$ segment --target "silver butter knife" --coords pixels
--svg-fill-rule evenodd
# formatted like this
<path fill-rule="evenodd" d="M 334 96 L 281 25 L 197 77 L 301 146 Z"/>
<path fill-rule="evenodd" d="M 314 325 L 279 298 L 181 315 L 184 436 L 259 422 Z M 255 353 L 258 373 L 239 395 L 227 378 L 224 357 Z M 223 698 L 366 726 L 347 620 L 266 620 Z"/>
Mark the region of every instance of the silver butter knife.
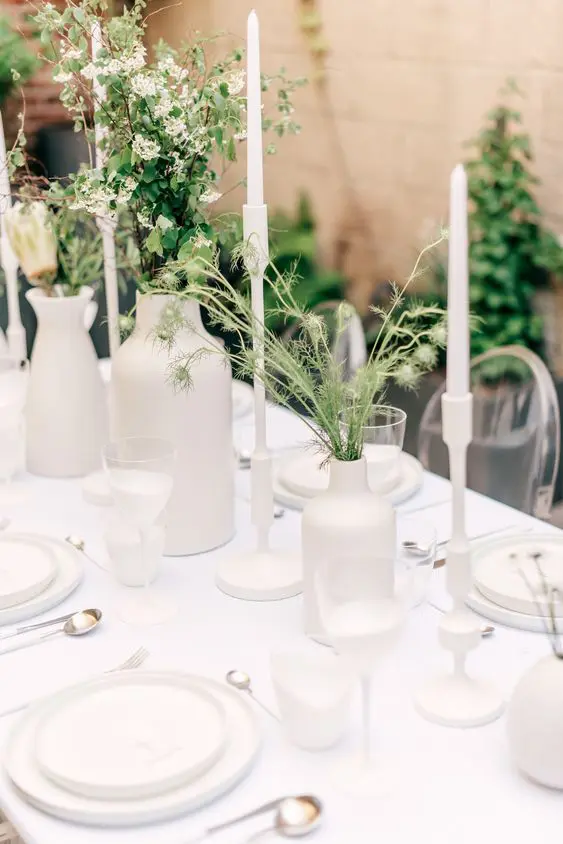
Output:
<path fill-rule="evenodd" d="M 44 621 L 19 627 L 6 633 L 0 633 L 0 641 L 12 638 L 30 631 L 40 629 L 55 624 L 65 622 L 74 615 L 76 611 L 54 618 L 49 619 Z"/>

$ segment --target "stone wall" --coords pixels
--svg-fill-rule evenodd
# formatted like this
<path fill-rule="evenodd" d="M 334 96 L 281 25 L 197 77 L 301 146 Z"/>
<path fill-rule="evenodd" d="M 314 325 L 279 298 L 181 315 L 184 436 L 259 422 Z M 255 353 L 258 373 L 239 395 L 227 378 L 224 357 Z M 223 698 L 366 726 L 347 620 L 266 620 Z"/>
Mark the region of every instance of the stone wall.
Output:
<path fill-rule="evenodd" d="M 263 66 L 269 70 L 283 63 L 293 74 L 310 74 L 314 68 L 299 21 L 303 6 L 315 6 L 321 15 L 327 48 L 327 89 L 332 106 L 336 136 L 344 151 L 346 180 L 323 103 L 314 84 L 299 96 L 298 105 L 303 131 L 299 138 L 283 140 L 279 155 L 266 161 L 267 200 L 271 207 L 292 205 L 300 187 L 311 192 L 321 224 L 323 246 L 329 258 L 339 232 L 361 220 L 364 236 L 359 235 L 355 275 L 361 274 L 364 285 L 391 274 L 400 279 L 410 266 L 429 219 L 442 220 L 447 212 L 448 175 L 453 165 L 467 155 L 462 142 L 478 133 L 484 116 L 508 76 L 514 77 L 526 95 L 521 105 L 536 154 L 536 172 L 544 181 L 538 197 L 558 232 L 563 233 L 563 3 L 559 0 L 404 0 L 254 0 L 261 21 Z M 151 17 L 151 37 L 162 36 L 176 42 L 189 35 L 190 29 L 224 30 L 244 38 L 248 3 L 237 0 L 184 0 L 182 6 L 169 9 Z M 345 184 L 352 187 L 359 206 L 352 205 Z M 236 207 L 242 196 L 232 194 L 228 201 Z"/>

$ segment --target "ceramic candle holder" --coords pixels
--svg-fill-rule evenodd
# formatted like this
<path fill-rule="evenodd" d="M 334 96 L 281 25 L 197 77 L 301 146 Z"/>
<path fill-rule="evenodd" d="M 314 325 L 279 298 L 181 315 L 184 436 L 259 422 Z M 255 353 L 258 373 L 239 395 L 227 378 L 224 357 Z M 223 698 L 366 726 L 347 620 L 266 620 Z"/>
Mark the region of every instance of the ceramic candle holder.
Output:
<path fill-rule="evenodd" d="M 110 570 L 122 585 L 134 587 L 142 587 L 145 583 L 143 564 L 141 557 L 141 541 L 138 531 L 124 523 L 114 516 L 110 521 L 105 533 L 105 541 L 110 563 Z M 148 582 L 152 583 L 158 575 L 165 544 L 165 530 L 163 526 L 157 524 L 152 527 L 146 549 L 146 558 L 145 563 L 148 573 Z"/>
<path fill-rule="evenodd" d="M 343 661 L 331 652 L 319 652 L 311 654 L 280 652 L 271 655 L 271 674 L 284 729 L 290 742 L 303 749 L 317 751 L 331 747 L 341 739 L 348 725 L 352 689 L 355 682 L 354 675 Z"/>

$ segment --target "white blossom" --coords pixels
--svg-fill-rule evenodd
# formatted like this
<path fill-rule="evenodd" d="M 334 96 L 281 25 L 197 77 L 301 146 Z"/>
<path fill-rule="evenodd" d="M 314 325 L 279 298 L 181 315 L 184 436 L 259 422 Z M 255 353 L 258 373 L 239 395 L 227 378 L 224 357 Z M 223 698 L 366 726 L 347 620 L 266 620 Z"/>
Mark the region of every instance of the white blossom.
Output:
<path fill-rule="evenodd" d="M 137 186 L 137 182 L 132 176 L 128 176 L 124 181 L 119 191 L 117 198 L 117 202 L 120 204 L 127 204 L 130 200 L 133 193 Z"/>
<path fill-rule="evenodd" d="M 139 135 L 135 135 L 132 144 L 133 151 L 142 159 L 146 161 L 150 161 L 158 156 L 160 151 L 160 146 L 157 142 Z"/>
<path fill-rule="evenodd" d="M 229 94 L 235 96 L 239 94 L 244 88 L 245 84 L 246 74 L 244 70 L 240 70 L 231 74 L 227 82 Z"/>
<path fill-rule="evenodd" d="M 247 132 L 248 131 L 244 130 L 242 131 L 234 134 L 234 139 L 238 141 L 243 141 L 247 139 Z"/>
<path fill-rule="evenodd" d="M 171 137 L 176 138 L 182 136 L 186 139 L 189 137 L 187 127 L 185 122 L 182 118 L 172 117 L 167 117 L 164 121 L 164 126 L 166 131 Z"/>
<path fill-rule="evenodd" d="M 203 233 L 199 232 L 196 237 L 192 240 L 193 248 L 198 249 L 206 247 L 212 247 L 212 241 L 206 238 Z"/>
<path fill-rule="evenodd" d="M 210 204 L 215 202 L 219 200 L 221 196 L 221 193 L 210 189 L 206 189 L 200 196 L 200 201 L 204 204 Z"/>
<path fill-rule="evenodd" d="M 95 78 L 100 71 L 93 62 L 90 62 L 82 68 L 81 73 L 82 76 L 87 79 L 92 80 Z"/>
<path fill-rule="evenodd" d="M 116 59 L 111 59 L 107 64 L 104 69 L 104 73 L 108 75 L 114 75 L 120 73 L 122 69 L 122 64 L 120 60 Z"/>
<path fill-rule="evenodd" d="M 130 56 L 126 57 L 121 60 L 121 69 L 126 72 L 131 72 L 142 69 L 145 64 L 145 58 L 146 50 L 143 45 L 138 45 Z"/>
<path fill-rule="evenodd" d="M 82 58 L 82 53 L 80 49 L 74 48 L 63 49 L 61 56 L 62 60 L 66 61 L 69 60 L 78 60 Z"/>
<path fill-rule="evenodd" d="M 147 228 L 152 227 L 152 221 L 149 213 L 145 208 L 137 212 L 137 219 L 139 223 L 143 226 Z"/>
<path fill-rule="evenodd" d="M 23 271 L 32 285 L 46 275 L 51 275 L 56 273 L 58 267 L 57 254 L 57 241 L 51 224 L 51 220 L 46 204 L 37 200 L 26 206 L 19 201 L 5 213 L 6 230 L 11 247 L 18 260 Z"/>
<path fill-rule="evenodd" d="M 73 78 L 73 74 L 70 72 L 68 72 L 61 69 L 53 76 L 53 81 L 59 84 L 64 84 L 69 81 Z"/>
<path fill-rule="evenodd" d="M 159 118 L 167 117 L 174 108 L 174 104 L 168 95 L 162 97 L 155 107 L 154 112 L 156 117 Z"/>
<path fill-rule="evenodd" d="M 131 78 L 131 86 L 134 92 L 140 97 L 155 96 L 156 94 L 156 85 L 154 79 L 145 74 L 137 74 Z"/>
<path fill-rule="evenodd" d="M 159 71 L 167 74 L 179 81 L 183 81 L 188 75 L 188 71 L 184 68 L 182 68 L 177 64 L 172 56 L 168 55 L 160 59 L 157 66 Z"/>

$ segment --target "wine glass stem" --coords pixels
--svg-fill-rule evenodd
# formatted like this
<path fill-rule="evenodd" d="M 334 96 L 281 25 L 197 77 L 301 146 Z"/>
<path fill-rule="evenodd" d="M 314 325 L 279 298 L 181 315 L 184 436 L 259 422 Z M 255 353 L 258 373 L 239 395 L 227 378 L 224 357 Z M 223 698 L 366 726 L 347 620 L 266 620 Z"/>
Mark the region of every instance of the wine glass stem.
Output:
<path fill-rule="evenodd" d="M 362 706 L 363 732 L 363 737 L 362 758 L 363 762 L 366 766 L 370 764 L 371 760 L 371 677 L 367 675 L 361 675 L 361 682 Z"/>

